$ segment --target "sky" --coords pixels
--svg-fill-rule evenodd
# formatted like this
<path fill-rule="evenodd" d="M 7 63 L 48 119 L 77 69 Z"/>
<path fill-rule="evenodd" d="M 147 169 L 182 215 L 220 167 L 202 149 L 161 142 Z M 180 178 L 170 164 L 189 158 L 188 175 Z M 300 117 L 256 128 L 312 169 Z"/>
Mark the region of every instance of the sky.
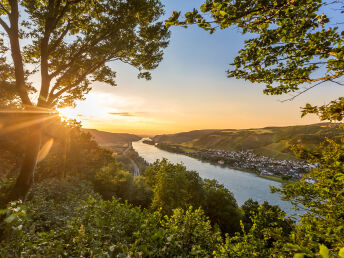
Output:
<path fill-rule="evenodd" d="M 300 108 L 307 103 L 322 105 L 340 96 L 342 88 L 333 84 L 322 85 L 302 95 L 290 102 L 280 102 L 291 96 L 267 96 L 263 94 L 264 85 L 254 84 L 241 80 L 226 77 L 226 71 L 244 43 L 245 38 L 238 29 L 233 28 L 216 32 L 212 35 L 195 26 L 187 29 L 176 27 L 171 28 L 172 33 L 169 46 L 165 51 L 164 58 L 157 69 L 152 72 L 152 80 L 137 79 L 137 71 L 128 65 L 119 63 L 111 63 L 111 67 L 117 72 L 117 88 L 98 83 L 94 84 L 93 89 L 87 96 L 86 100 L 77 102 L 77 107 L 73 110 L 65 110 L 65 114 L 79 115 L 83 127 L 112 132 L 124 132 L 145 135 L 172 133 L 201 129 L 232 129 L 255 128 L 270 126 L 282 126 L 308 124 L 320 122 L 315 116 L 308 116 L 301 119 Z M 173 10 L 185 12 L 201 5 L 203 1 L 197 0 L 162 0 L 166 8 L 166 19 L 170 16 Z"/>

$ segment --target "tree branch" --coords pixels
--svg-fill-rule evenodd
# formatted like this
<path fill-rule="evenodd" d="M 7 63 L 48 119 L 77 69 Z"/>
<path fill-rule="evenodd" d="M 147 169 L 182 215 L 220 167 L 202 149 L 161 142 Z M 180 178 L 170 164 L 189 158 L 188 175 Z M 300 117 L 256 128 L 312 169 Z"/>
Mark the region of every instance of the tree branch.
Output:
<path fill-rule="evenodd" d="M 284 103 L 285 102 L 294 100 L 296 98 L 306 92 L 323 83 L 329 80 L 325 80 L 323 81 L 322 81 L 308 88 L 303 90 L 290 98 L 280 101 L 280 102 Z"/>
<path fill-rule="evenodd" d="M 6 23 L 1 17 L 0 19 L 0 25 L 4 28 L 8 35 L 9 33 L 10 35 L 10 29 L 8 25 Z"/>
<path fill-rule="evenodd" d="M 9 0 L 11 8 L 11 13 L 9 16 L 10 26 L 9 32 L 9 36 L 11 48 L 11 53 L 15 69 L 16 88 L 21 99 L 23 104 L 29 106 L 33 106 L 28 94 L 26 87 L 24 67 L 21 50 L 20 47 L 19 38 L 18 23 L 19 19 L 18 2 L 17 0 Z"/>
<path fill-rule="evenodd" d="M 106 63 L 107 59 L 104 59 L 88 69 L 81 75 L 79 77 L 75 82 L 70 85 L 63 88 L 55 94 L 51 90 L 48 102 L 50 104 L 64 93 L 69 90 L 78 85 L 84 80 L 85 80 L 88 75 L 92 73 L 100 67 Z M 54 86 L 55 90 L 57 88 L 56 85 Z"/>
<path fill-rule="evenodd" d="M 52 78 L 56 77 L 59 74 L 63 71 L 67 69 L 70 70 L 73 66 L 76 61 L 80 59 L 80 58 L 84 53 L 90 49 L 91 49 L 97 45 L 103 38 L 107 36 L 107 34 L 111 35 L 111 32 L 107 32 L 102 35 L 99 36 L 95 39 L 92 42 L 91 38 L 90 41 L 85 43 L 74 55 L 71 59 L 67 64 L 63 65 L 53 73 L 49 76 Z M 58 79 L 60 79 L 65 75 L 63 75 Z M 64 73 L 67 74 L 68 72 L 68 71 Z"/>
<path fill-rule="evenodd" d="M 10 13 L 5 7 L 2 3 L 0 3 L 0 7 L 8 16 Z"/>
<path fill-rule="evenodd" d="M 59 45 L 67 34 L 71 26 L 71 24 L 68 20 L 68 22 L 65 29 L 56 40 L 49 48 L 49 53 L 50 53 L 54 52 Z M 51 75 L 50 76 L 51 78 Z"/>

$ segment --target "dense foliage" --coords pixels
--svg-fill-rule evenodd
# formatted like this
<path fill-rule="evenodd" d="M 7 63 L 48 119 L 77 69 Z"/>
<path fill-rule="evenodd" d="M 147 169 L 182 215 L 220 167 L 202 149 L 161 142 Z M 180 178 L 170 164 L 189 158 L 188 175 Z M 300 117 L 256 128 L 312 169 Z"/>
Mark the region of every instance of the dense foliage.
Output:
<path fill-rule="evenodd" d="M 218 225 L 223 232 L 232 234 L 240 230 L 240 222 L 241 214 L 235 199 L 232 193 L 222 185 L 218 184 L 217 180 L 203 180 L 197 172 L 189 171 L 181 164 L 175 165 L 164 159 L 161 161 L 157 161 L 145 171 L 145 177 L 148 184 L 152 187 L 154 194 L 152 204 L 152 208 L 158 210 L 165 214 L 172 214 L 174 209 L 178 208 L 182 208 L 186 209 L 191 206 L 195 208 L 202 207 L 205 213 L 210 219 L 212 223 Z"/>
<path fill-rule="evenodd" d="M 151 257 L 198 255 L 203 256 L 212 254 L 221 239 L 219 231 L 213 229 L 202 211 L 189 209 L 185 211 L 178 209 L 169 217 L 163 217 L 159 212 L 153 213 L 125 204 L 121 204 L 116 200 L 104 201 L 90 189 L 90 185 L 85 182 L 67 181 L 50 181 L 41 186 L 35 187 L 31 193 L 32 198 L 24 204 L 18 203 L 11 203 L 6 210 L 0 212 L 7 217 L 1 225 L 3 232 L 3 240 L 0 244 L 0 257 L 61 256 L 75 257 L 88 256 L 153 256 Z"/>
<path fill-rule="evenodd" d="M 96 173 L 92 181 L 94 185 L 95 190 L 100 193 L 105 200 L 110 200 L 115 197 L 126 200 L 130 203 L 140 206 L 145 207 L 149 207 L 152 199 L 153 194 L 151 189 L 146 183 L 144 177 L 134 177 L 133 174 L 123 169 L 122 163 L 112 162 L 108 166 L 101 169 Z"/>

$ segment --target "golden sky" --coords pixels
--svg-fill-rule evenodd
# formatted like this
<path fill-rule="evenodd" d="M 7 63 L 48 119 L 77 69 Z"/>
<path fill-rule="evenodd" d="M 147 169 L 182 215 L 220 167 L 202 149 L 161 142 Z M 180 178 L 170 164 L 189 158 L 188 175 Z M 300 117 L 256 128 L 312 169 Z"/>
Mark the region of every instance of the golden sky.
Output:
<path fill-rule="evenodd" d="M 137 80 L 137 72 L 127 64 L 115 63 L 110 64 L 117 73 L 117 87 L 111 87 L 97 83 L 84 101 L 78 102 L 75 110 L 64 111 L 71 116 L 78 116 L 84 127 L 113 132 L 124 132 L 150 135 L 162 133 L 172 133 L 200 129 L 231 129 L 308 124 L 319 122 L 318 118 L 311 116 L 300 119 L 300 107 L 308 103 L 322 105 L 342 95 L 342 88 L 334 85 L 321 85 L 290 102 L 279 102 L 291 96 L 267 96 L 262 93 L 264 85 L 254 85 L 248 82 L 226 77 L 226 70 L 230 69 L 229 65 L 242 47 L 247 36 L 243 36 L 235 29 L 216 32 L 212 35 L 196 27 L 187 29 L 181 28 L 172 28 L 171 42 L 165 52 L 164 59 L 158 68 L 152 72 L 152 81 Z M 166 17 L 177 8 L 182 11 L 198 6 L 203 2 L 199 0 L 177 0 L 169 1 L 165 0 L 166 10 Z"/>

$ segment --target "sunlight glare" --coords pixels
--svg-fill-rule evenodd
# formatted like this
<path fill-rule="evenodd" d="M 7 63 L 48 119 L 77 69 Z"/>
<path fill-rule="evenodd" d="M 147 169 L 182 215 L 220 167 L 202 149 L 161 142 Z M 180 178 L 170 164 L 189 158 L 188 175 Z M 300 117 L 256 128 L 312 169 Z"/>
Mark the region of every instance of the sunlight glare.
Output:
<path fill-rule="evenodd" d="M 80 120 L 81 114 L 78 113 L 74 108 L 68 107 L 66 108 L 64 108 L 58 109 L 59 116 L 61 117 L 62 121 L 73 120 L 81 121 Z"/>

